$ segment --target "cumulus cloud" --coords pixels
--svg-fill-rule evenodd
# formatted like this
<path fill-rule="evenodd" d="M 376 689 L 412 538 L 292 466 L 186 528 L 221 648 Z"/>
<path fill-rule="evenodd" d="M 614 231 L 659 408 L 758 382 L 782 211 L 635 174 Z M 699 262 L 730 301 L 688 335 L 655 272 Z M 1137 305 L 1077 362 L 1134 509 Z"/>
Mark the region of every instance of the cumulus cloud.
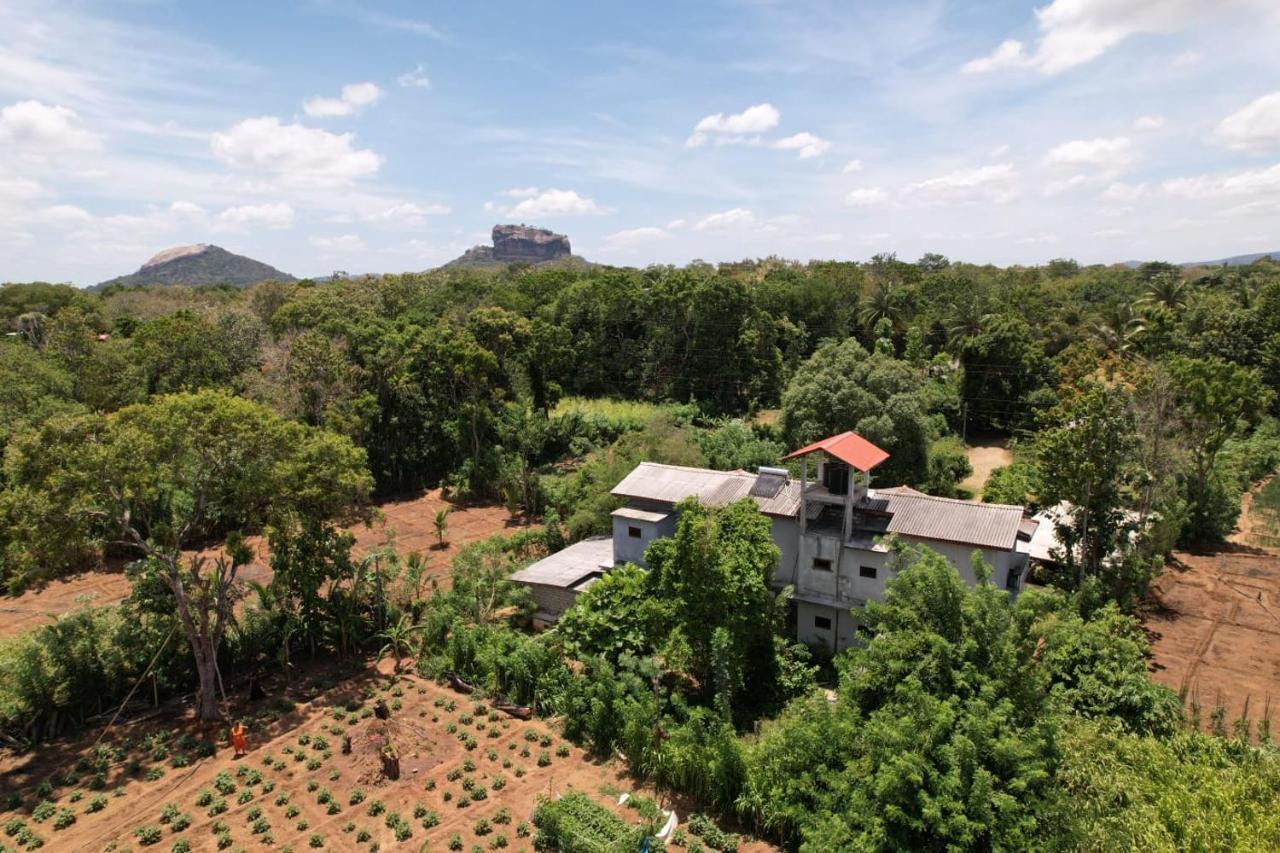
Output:
<path fill-rule="evenodd" d="M 693 230 L 701 232 L 719 232 L 739 230 L 755 226 L 758 222 L 752 211 L 742 208 L 735 208 L 729 210 L 708 215 L 693 225 Z"/>
<path fill-rule="evenodd" d="M 1280 90 L 1258 98 L 1236 112 L 1223 119 L 1216 128 L 1216 137 L 1231 149 L 1259 153 L 1280 148 Z"/>
<path fill-rule="evenodd" d="M 845 204 L 856 207 L 864 207 L 877 205 L 887 200 L 888 195 L 881 187 L 871 187 L 852 190 L 844 197 Z"/>
<path fill-rule="evenodd" d="M 848 161 L 842 169 L 842 173 L 847 174 L 856 173 L 862 171 L 864 167 L 862 161 L 858 159 Z"/>
<path fill-rule="evenodd" d="M 0 201 L 26 201 L 43 196 L 47 191 L 36 181 L 25 177 L 0 175 Z"/>
<path fill-rule="evenodd" d="M 658 227 L 648 226 L 619 231 L 606 236 L 605 241 L 605 248 L 614 251 L 630 251 L 643 246 L 667 239 L 671 236 L 666 230 Z"/>
<path fill-rule="evenodd" d="M 18 150 L 40 155 L 61 151 L 90 151 L 100 148 L 100 140 L 96 135 L 81 127 L 78 115 L 71 109 L 58 105 L 48 105 L 36 100 L 25 100 L 0 108 L 0 141 Z"/>
<path fill-rule="evenodd" d="M 1131 143 L 1127 137 L 1073 140 L 1054 147 L 1046 155 L 1044 159 L 1046 165 L 1075 167 L 1086 166 L 1110 169 L 1120 169 L 1128 165 L 1132 160 Z"/>
<path fill-rule="evenodd" d="M 377 85 L 371 82 L 344 85 L 339 98 L 315 97 L 304 102 L 303 110 L 310 117 L 341 117 L 353 115 L 359 112 L 365 107 L 375 103 L 382 97 L 382 91 Z"/>
<path fill-rule="evenodd" d="M 405 88 L 430 88 L 430 81 L 425 71 L 425 67 L 423 63 L 418 63 L 413 70 L 401 74 L 395 79 L 398 85 Z"/>
<path fill-rule="evenodd" d="M 1032 67 L 1045 74 L 1056 74 L 1094 60 L 1125 40 L 1137 35 L 1173 33 L 1205 22 L 1209 17 L 1255 10 L 1260 13 L 1268 11 L 1270 0 L 1054 0 L 1034 12 L 1040 36 L 1034 52 L 1029 52 L 1023 43 L 1015 39 L 1007 39 L 989 55 L 972 60 L 962 67 L 966 73 L 986 73 L 1011 67 Z"/>
<path fill-rule="evenodd" d="M 448 206 L 439 204 L 421 205 L 410 202 L 401 202 L 369 212 L 362 216 L 363 221 L 387 223 L 399 225 L 418 225 L 425 221 L 425 217 L 448 214 L 452 211 Z"/>
<path fill-rule="evenodd" d="M 1019 41 L 1012 38 L 1001 43 L 991 54 L 968 61 L 962 67 L 963 72 L 969 74 L 985 73 L 1005 68 L 1022 66 L 1027 64 L 1029 60 L 1025 53 L 1024 45 Z"/>
<path fill-rule="evenodd" d="M 1121 182 L 1112 182 L 1101 195 L 1104 200 L 1123 203 L 1131 203 L 1145 196 L 1148 189 L 1146 184 L 1128 184 Z"/>
<path fill-rule="evenodd" d="M 336 134 L 295 123 L 282 124 L 279 118 L 267 116 L 243 120 L 224 132 L 215 133 L 211 140 L 212 152 L 223 162 L 234 168 L 273 175 L 288 183 L 311 186 L 332 186 L 348 184 L 355 180 L 376 174 L 382 163 L 382 157 L 371 150 L 355 148 L 352 133 Z"/>
<path fill-rule="evenodd" d="M 934 203 L 984 201 L 1003 203 L 1011 200 L 1017 196 L 1016 180 L 1017 172 L 1010 163 L 1000 163 L 969 169 L 962 169 L 937 177 L 911 184 L 907 188 L 908 194 L 924 202 Z"/>
<path fill-rule="evenodd" d="M 1166 193 L 1183 198 L 1198 199 L 1218 197 L 1235 197 L 1262 194 L 1280 193 L 1280 163 L 1268 168 L 1216 175 L 1204 175 L 1175 178 L 1165 181 L 1161 186 Z"/>
<path fill-rule="evenodd" d="M 365 243 L 360 236 L 349 234 L 327 237 L 309 237 L 309 243 L 315 248 L 327 254 L 334 254 L 361 250 L 365 248 Z"/>
<path fill-rule="evenodd" d="M 35 218 L 40 222 L 57 226 L 82 224 L 92 221 L 93 217 L 89 212 L 76 205 L 53 205 L 38 211 Z"/>
<path fill-rule="evenodd" d="M 770 146 L 782 150 L 797 150 L 799 159 L 808 159 L 818 157 L 831 147 L 831 142 L 808 132 L 802 132 L 774 141 Z"/>
<path fill-rule="evenodd" d="M 706 116 L 697 123 L 692 134 L 686 141 L 688 147 L 698 147 L 714 137 L 720 142 L 736 141 L 737 138 L 757 136 L 776 127 L 780 120 L 780 112 L 772 105 L 766 102 L 748 107 L 743 112 L 728 115 L 717 113 Z"/>
<path fill-rule="evenodd" d="M 596 204 L 593 199 L 581 196 L 574 190 L 548 189 L 526 198 L 505 212 L 512 217 L 534 218 L 542 216 L 559 216 L 601 214 L 607 211 Z"/>
<path fill-rule="evenodd" d="M 1165 118 L 1160 115 L 1144 115 L 1139 117 L 1134 121 L 1133 128 L 1138 131 L 1150 131 L 1157 130 L 1163 127 L 1165 123 Z"/>
<path fill-rule="evenodd" d="M 216 223 L 218 227 L 228 230 L 242 230 L 252 228 L 282 229 L 291 227 L 294 223 L 295 211 L 289 203 L 278 202 L 256 205 L 245 205 L 227 208 L 217 216 Z"/>

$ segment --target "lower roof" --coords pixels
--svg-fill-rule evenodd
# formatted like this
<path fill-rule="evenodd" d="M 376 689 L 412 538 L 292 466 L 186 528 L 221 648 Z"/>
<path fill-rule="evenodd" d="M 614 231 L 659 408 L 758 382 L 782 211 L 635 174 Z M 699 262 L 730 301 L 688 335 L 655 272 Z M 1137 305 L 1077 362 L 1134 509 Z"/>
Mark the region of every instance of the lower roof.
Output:
<path fill-rule="evenodd" d="M 517 582 L 562 588 L 575 588 L 586 579 L 607 571 L 613 567 L 613 540 L 609 537 L 594 537 L 579 541 L 514 573 L 510 578 Z"/>

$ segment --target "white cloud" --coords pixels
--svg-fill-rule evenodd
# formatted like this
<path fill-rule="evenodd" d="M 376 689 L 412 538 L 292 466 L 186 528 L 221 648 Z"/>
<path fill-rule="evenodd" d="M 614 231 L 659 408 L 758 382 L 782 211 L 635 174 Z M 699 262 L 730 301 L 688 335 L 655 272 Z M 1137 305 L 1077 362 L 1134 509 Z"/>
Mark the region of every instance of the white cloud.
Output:
<path fill-rule="evenodd" d="M 1145 196 L 1148 189 L 1146 184 L 1128 184 L 1121 182 L 1112 182 L 1101 195 L 1104 200 L 1125 203 L 1131 203 Z"/>
<path fill-rule="evenodd" d="M 285 125 L 276 117 L 268 116 L 241 121 L 225 132 L 213 134 L 210 147 L 218 158 L 234 168 L 274 174 L 287 183 L 314 186 L 340 186 L 376 173 L 382 164 L 382 158 L 371 150 L 354 148 L 352 133 L 336 134 L 294 123 Z"/>
<path fill-rule="evenodd" d="M 27 201 L 45 195 L 46 191 L 37 181 L 25 177 L 13 176 L 7 176 L 0 174 L 0 200 L 17 201 Z"/>
<path fill-rule="evenodd" d="M 71 205 L 54 205 L 43 209 L 36 214 L 36 220 L 47 224 L 60 225 L 82 224 L 92 221 L 93 217 L 89 212 L 77 206 Z"/>
<path fill-rule="evenodd" d="M 863 170 L 863 162 L 859 159 L 849 160 L 842 169 L 842 173 L 847 174 L 857 173 Z"/>
<path fill-rule="evenodd" d="M 1110 169 L 1121 169 L 1130 163 L 1132 157 L 1130 140 L 1124 137 L 1068 141 L 1051 149 L 1044 158 L 1046 165 L 1055 166 L 1089 166 Z"/>
<path fill-rule="evenodd" d="M 359 112 L 365 107 L 375 103 L 382 97 L 382 90 L 372 81 L 345 85 L 339 98 L 314 97 L 304 102 L 303 110 L 310 117 L 340 117 L 353 115 Z"/>
<path fill-rule="evenodd" d="M 1090 181 L 1090 177 L 1083 174 L 1076 174 L 1069 177 L 1052 181 L 1045 185 L 1043 192 L 1047 196 L 1055 196 L 1071 190 L 1080 188 Z"/>
<path fill-rule="evenodd" d="M 680 218 L 669 221 L 666 227 L 669 231 L 680 230 L 687 226 L 687 220 Z"/>
<path fill-rule="evenodd" d="M 994 147 L 988 152 L 988 156 L 992 158 L 1000 158 L 1005 156 L 1010 150 L 1010 145 L 1005 142 Z"/>
<path fill-rule="evenodd" d="M 251 228 L 259 228 L 282 229 L 292 227 L 296 213 L 290 204 L 282 202 L 257 205 L 245 205 L 227 208 L 220 213 L 216 220 L 218 227 L 228 230 L 241 230 Z"/>
<path fill-rule="evenodd" d="M 533 197 L 538 194 L 538 187 L 533 186 L 527 187 L 519 187 L 506 190 L 503 194 L 509 197 L 520 199 Z"/>
<path fill-rule="evenodd" d="M 1204 175 L 1178 178 L 1167 180 L 1161 185 L 1165 192 L 1171 195 L 1194 199 L 1246 196 L 1262 193 L 1280 193 L 1280 162 L 1268 168 L 1223 175 Z"/>
<path fill-rule="evenodd" d="M 782 150 L 798 150 L 798 159 L 807 159 L 818 157 L 831 147 L 831 142 L 808 132 L 801 132 L 778 140 L 772 143 L 772 147 Z"/>
<path fill-rule="evenodd" d="M 430 88 L 430 80 L 425 71 L 425 67 L 423 63 L 418 63 L 413 70 L 400 74 L 396 79 L 398 85 L 405 88 Z"/>
<path fill-rule="evenodd" d="M 447 205 L 433 204 L 424 206 L 409 202 L 401 202 L 365 214 L 362 219 L 369 222 L 382 222 L 403 225 L 417 225 L 422 223 L 427 216 L 448 214 L 452 211 Z"/>
<path fill-rule="evenodd" d="M 1139 117 L 1134 121 L 1133 126 L 1134 130 L 1139 131 L 1151 131 L 1161 129 L 1165 124 L 1165 118 L 1160 115 L 1144 115 Z"/>
<path fill-rule="evenodd" d="M 693 225 L 693 230 L 701 232 L 719 232 L 743 229 L 756 225 L 757 221 L 754 215 L 750 210 L 742 208 L 735 208 L 730 210 L 708 215 Z"/>
<path fill-rule="evenodd" d="M 1095 59 L 1128 38 L 1138 35 L 1172 33 L 1194 26 L 1201 26 L 1211 17 L 1254 10 L 1265 14 L 1273 5 L 1273 0 L 1054 0 L 1034 12 L 1040 36 L 1034 53 L 1028 53 L 1022 43 L 1013 39 L 1006 40 L 989 55 L 966 63 L 962 69 L 969 73 L 984 73 L 1011 67 L 1033 67 L 1045 74 L 1057 74 Z"/>
<path fill-rule="evenodd" d="M 593 199 L 580 196 L 576 191 L 569 190 L 549 189 L 534 196 L 526 198 L 507 211 L 508 216 L 531 218 L 545 216 L 557 216 L 599 214 L 607 212 L 596 204 Z"/>
<path fill-rule="evenodd" d="M 97 136 L 81 127 L 78 115 L 72 110 L 62 106 L 51 106 L 35 100 L 25 100 L 0 108 L 0 141 L 17 149 L 38 155 L 71 150 L 90 151 L 100 148 L 100 142 Z"/>
<path fill-rule="evenodd" d="M 333 237 L 309 237 L 309 243 L 315 248 L 327 254 L 341 253 L 361 250 L 365 248 L 365 244 L 362 238 L 356 235 L 347 234 Z"/>
<path fill-rule="evenodd" d="M 614 251 L 628 251 L 669 238 L 670 234 L 661 228 L 649 226 L 623 230 L 606 236 L 605 241 L 605 248 Z"/>
<path fill-rule="evenodd" d="M 907 193 L 928 203 L 963 202 L 984 200 L 999 203 L 1008 202 L 1018 195 L 1014 184 L 1018 174 L 1010 163 L 1000 163 L 969 169 L 958 170 L 941 176 L 910 184 L 907 188 Z"/>
<path fill-rule="evenodd" d="M 1022 42 L 1015 39 L 1009 39 L 1001 43 L 990 55 L 971 60 L 962 66 L 962 72 L 970 74 L 986 73 L 1004 68 L 1026 65 L 1028 61 Z"/>
<path fill-rule="evenodd" d="M 754 136 L 776 128 L 780 120 L 780 112 L 768 102 L 751 106 L 739 113 L 727 115 L 717 113 L 706 116 L 698 122 L 692 134 L 686 141 L 686 146 L 695 147 L 702 145 L 713 135 L 726 135 L 730 137 Z"/>
<path fill-rule="evenodd" d="M 204 216 L 205 212 L 204 208 L 192 202 L 184 200 L 177 200 L 170 205 L 169 211 L 175 215 L 180 217 L 199 218 Z"/>
<path fill-rule="evenodd" d="M 1230 148 L 1258 153 L 1280 148 L 1280 90 L 1258 98 L 1236 112 L 1223 119 L 1216 128 L 1216 137 Z"/>
<path fill-rule="evenodd" d="M 873 206 L 882 203 L 888 199 L 887 193 L 882 188 L 873 187 L 852 190 L 844 198 L 845 204 L 857 207 Z"/>

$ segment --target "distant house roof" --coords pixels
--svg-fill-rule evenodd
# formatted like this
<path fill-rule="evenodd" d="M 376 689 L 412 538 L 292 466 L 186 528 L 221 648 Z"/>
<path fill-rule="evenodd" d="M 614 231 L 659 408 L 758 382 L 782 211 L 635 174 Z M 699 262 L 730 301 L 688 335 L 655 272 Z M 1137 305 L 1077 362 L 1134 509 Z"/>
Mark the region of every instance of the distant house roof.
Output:
<path fill-rule="evenodd" d="M 821 450 L 864 473 L 869 471 L 888 459 L 890 454 L 854 432 L 848 431 L 837 435 L 826 438 L 788 454 L 787 459 L 798 457 Z"/>
<path fill-rule="evenodd" d="M 622 507 L 611 512 L 611 516 L 652 523 L 659 523 L 669 517 L 671 513 L 659 512 L 653 512 L 630 507 Z"/>
<path fill-rule="evenodd" d="M 613 540 L 609 537 L 593 537 L 575 543 L 514 573 L 510 578 L 517 582 L 570 589 L 583 589 L 592 580 L 602 575 L 613 567 Z"/>
<path fill-rule="evenodd" d="M 794 517 L 798 514 L 800 495 L 798 482 L 786 479 L 778 489 L 772 481 L 767 489 L 755 489 L 758 478 L 762 476 L 740 471 L 719 471 L 647 462 L 642 462 L 611 491 L 615 497 L 673 505 L 689 497 L 697 497 L 701 503 L 713 506 L 723 506 L 748 497 L 754 499 L 762 513 L 773 516 Z"/>
<path fill-rule="evenodd" d="M 871 490 L 859 507 L 868 510 L 887 513 L 891 516 L 885 532 L 1000 550 L 1014 550 L 1023 518 L 1023 508 L 1019 506 L 979 503 L 927 495 L 907 487 Z"/>

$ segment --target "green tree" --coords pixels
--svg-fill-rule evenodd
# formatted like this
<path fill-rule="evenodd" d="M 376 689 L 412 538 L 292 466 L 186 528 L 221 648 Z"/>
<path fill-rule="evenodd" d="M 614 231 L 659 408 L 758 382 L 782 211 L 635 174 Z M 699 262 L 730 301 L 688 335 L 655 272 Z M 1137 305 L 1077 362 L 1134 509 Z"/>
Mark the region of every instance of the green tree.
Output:
<path fill-rule="evenodd" d="M 1054 383 L 1053 369 L 1030 325 L 1022 318 L 1002 314 L 984 317 L 979 335 L 964 339 L 960 349 L 960 361 L 964 371 L 962 393 L 970 428 L 1006 431 L 1028 427 L 1033 423 L 1035 411 L 1046 403 L 1045 393 Z"/>

